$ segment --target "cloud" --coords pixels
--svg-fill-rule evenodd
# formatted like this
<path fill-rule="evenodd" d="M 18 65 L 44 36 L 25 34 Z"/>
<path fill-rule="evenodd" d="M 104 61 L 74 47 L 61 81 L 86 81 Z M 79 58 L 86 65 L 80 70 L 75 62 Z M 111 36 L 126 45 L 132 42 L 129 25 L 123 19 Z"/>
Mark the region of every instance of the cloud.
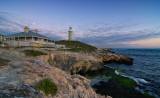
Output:
<path fill-rule="evenodd" d="M 14 15 L 9 13 L 4 12 L 0 12 L 0 31 L 5 35 L 20 31 L 21 31 L 26 23 L 26 22 L 19 19 Z"/>
<path fill-rule="evenodd" d="M 34 22 L 28 19 L 21 19 L 15 15 L 10 13 L 2 12 L 0 10 L 0 34 L 7 35 L 15 33 L 23 32 L 23 28 L 26 26 L 28 26 L 31 30 L 38 29 L 40 32 L 41 33 L 48 37 L 53 38 L 56 40 L 65 39 L 67 35 L 67 31 L 66 33 L 64 29 L 61 29 L 59 28 L 63 26 L 59 26 L 55 24 L 56 25 L 52 25 L 52 27 L 48 25 L 37 24 Z"/>
<path fill-rule="evenodd" d="M 131 46 L 144 47 L 157 47 L 158 48 L 159 47 L 160 49 L 160 38 L 151 38 L 147 39 L 141 40 L 129 42 L 125 42 L 122 44 L 128 44 L 126 45 Z"/>
<path fill-rule="evenodd" d="M 74 31 L 73 34 L 75 40 L 77 40 L 91 44 L 96 46 L 105 48 L 110 47 L 118 47 L 122 48 L 127 47 L 143 47 L 150 46 L 147 44 L 151 44 L 154 43 L 159 40 L 149 42 L 151 43 L 146 44 L 143 42 L 143 44 L 137 44 L 139 43 L 137 42 L 142 43 L 141 39 L 142 40 L 152 39 L 160 38 L 160 26 L 158 25 L 154 27 L 150 27 L 143 24 L 131 22 L 132 21 L 128 20 L 126 21 L 107 23 L 96 23 L 84 25 L 79 25 L 74 27 L 73 30 Z M 57 23 L 53 24 L 42 24 L 41 22 L 37 23 L 38 22 L 27 19 L 21 19 L 16 16 L 16 15 L 9 13 L 4 12 L 0 12 L 0 33 L 4 35 L 21 32 L 23 31 L 24 26 L 29 26 L 31 30 L 32 29 L 37 29 L 41 32 L 40 33 L 46 36 L 54 39 L 57 40 L 67 39 L 68 37 L 68 26 L 65 26 L 67 25 Z M 153 45 L 149 45 L 154 47 L 157 45 L 155 44 Z"/>
<path fill-rule="evenodd" d="M 100 24 L 87 26 L 81 27 L 81 30 L 85 32 L 83 38 L 81 37 L 76 36 L 78 37 L 76 39 L 96 45 L 100 47 L 109 47 L 107 46 L 117 47 L 126 46 L 124 47 L 132 46 L 127 44 L 125 43 L 124 45 L 124 42 L 129 42 L 141 40 L 152 38 L 160 38 L 160 30 L 159 26 L 151 28 L 147 28 L 147 26 L 134 23 L 126 24 L 128 23 L 122 24 L 110 24 L 110 25 L 103 23 Z"/>

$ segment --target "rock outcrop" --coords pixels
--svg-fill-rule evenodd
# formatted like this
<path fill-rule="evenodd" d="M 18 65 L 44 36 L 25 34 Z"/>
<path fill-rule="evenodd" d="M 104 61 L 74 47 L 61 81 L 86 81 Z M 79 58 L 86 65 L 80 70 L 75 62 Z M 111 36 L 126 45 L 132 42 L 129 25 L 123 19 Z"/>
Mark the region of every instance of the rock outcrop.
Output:
<path fill-rule="evenodd" d="M 96 94 L 94 90 L 90 87 L 90 80 L 87 79 L 82 76 L 76 74 L 72 75 L 71 75 L 60 69 L 50 65 L 47 60 L 47 58 L 43 60 L 37 59 L 43 57 L 27 57 L 22 53 L 18 51 L 13 50 L 12 52 L 7 50 L 1 49 L 0 50 L 0 56 L 3 58 L 7 58 L 11 60 L 11 61 L 8 65 L 1 67 L 0 68 L 0 97 L 22 97 L 41 98 L 51 98 L 52 96 L 50 95 L 46 96 L 42 91 L 36 90 L 34 89 L 34 85 L 41 80 L 44 79 L 48 78 L 58 86 L 58 93 L 53 97 L 56 98 L 105 98 L 109 98 L 109 96 L 102 96 L 98 94 Z M 63 59 L 57 57 L 53 59 L 63 62 Z M 73 59 L 72 57 L 73 61 L 75 58 Z"/>
<path fill-rule="evenodd" d="M 40 56 L 36 57 L 29 57 L 25 56 L 23 52 L 20 52 L 25 49 L 21 49 L 13 50 L 1 49 L 0 47 L 0 57 L 5 59 L 9 59 L 10 61 L 8 65 L 0 67 L 0 97 L 36 97 L 41 98 L 48 97 L 52 97 L 51 95 L 47 96 L 41 91 L 36 90 L 34 89 L 34 85 L 41 80 L 44 79 L 48 78 L 58 86 L 58 93 L 53 97 L 58 98 L 104 98 L 107 96 L 102 96 L 98 94 L 96 94 L 94 90 L 91 88 L 90 84 L 90 80 L 87 79 L 82 76 L 76 74 L 80 74 L 82 75 L 90 73 L 96 74 L 95 73 L 104 69 L 104 62 L 107 63 L 128 64 L 128 65 L 133 63 L 133 59 L 129 57 L 122 55 L 113 53 L 113 52 L 106 50 L 101 50 L 101 49 L 96 52 L 92 53 L 80 53 L 61 51 L 49 51 L 47 55 Z M 47 51 L 43 49 L 39 49 L 42 51 L 47 52 Z"/>
<path fill-rule="evenodd" d="M 71 74 L 81 74 L 81 75 L 89 73 L 94 73 L 104 69 L 104 65 L 101 59 L 92 55 L 93 54 L 85 54 L 70 52 L 58 52 L 54 53 L 50 53 L 50 54 L 46 56 L 42 56 L 38 58 L 46 61 L 49 61 L 50 65 L 57 67 Z"/>
<path fill-rule="evenodd" d="M 124 55 L 118 54 L 115 53 L 110 51 L 111 50 L 102 49 L 98 51 L 97 50 L 97 55 L 100 59 L 101 57 L 101 60 L 105 63 L 112 64 L 110 63 L 121 64 L 132 65 L 133 63 L 133 59 L 129 57 Z"/>
<path fill-rule="evenodd" d="M 49 54 L 45 56 L 41 56 L 38 58 L 47 62 L 47 60 L 50 64 L 51 65 L 61 69 L 71 74 L 79 74 L 83 75 L 88 74 L 96 74 L 103 71 L 104 69 L 104 64 L 107 63 L 124 64 L 129 65 L 133 64 L 133 59 L 129 57 L 124 55 L 116 54 L 112 52 L 109 50 L 103 49 L 99 49 L 99 50 L 93 53 L 79 53 L 64 51 L 60 51 L 52 52 L 54 51 L 47 53 Z"/>
<path fill-rule="evenodd" d="M 111 53 L 113 54 L 109 54 L 107 55 L 102 57 L 102 61 L 105 63 L 112 63 L 121 64 L 132 65 L 133 63 L 133 59 L 127 56 L 118 54 L 115 54 Z"/>

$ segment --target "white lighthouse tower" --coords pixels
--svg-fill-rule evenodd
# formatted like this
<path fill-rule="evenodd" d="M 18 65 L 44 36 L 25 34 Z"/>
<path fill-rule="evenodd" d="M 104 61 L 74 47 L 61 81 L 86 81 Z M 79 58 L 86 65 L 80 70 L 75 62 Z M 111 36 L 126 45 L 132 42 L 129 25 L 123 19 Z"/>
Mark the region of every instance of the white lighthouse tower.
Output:
<path fill-rule="evenodd" d="M 72 41 L 72 34 L 73 30 L 72 32 L 72 27 L 69 27 L 68 36 L 68 40 L 71 41 Z"/>

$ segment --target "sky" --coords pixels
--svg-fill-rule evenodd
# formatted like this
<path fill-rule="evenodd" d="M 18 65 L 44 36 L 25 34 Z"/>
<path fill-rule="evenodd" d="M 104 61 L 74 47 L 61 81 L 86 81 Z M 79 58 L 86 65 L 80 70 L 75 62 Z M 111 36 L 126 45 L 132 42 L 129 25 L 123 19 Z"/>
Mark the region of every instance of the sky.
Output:
<path fill-rule="evenodd" d="M 160 0 L 0 0 L 0 34 L 7 35 L 15 33 L 23 32 L 24 26 L 28 26 L 31 30 L 37 29 L 40 31 L 39 33 L 56 40 L 68 40 L 68 31 L 69 27 L 73 27 L 73 39 L 87 43 L 96 46 L 100 48 L 160 48 Z"/>

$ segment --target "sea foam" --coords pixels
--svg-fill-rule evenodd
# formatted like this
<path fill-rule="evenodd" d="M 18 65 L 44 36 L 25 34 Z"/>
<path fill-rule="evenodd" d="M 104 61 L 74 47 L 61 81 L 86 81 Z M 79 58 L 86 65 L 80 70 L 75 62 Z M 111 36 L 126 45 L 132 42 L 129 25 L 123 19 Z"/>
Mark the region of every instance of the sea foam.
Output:
<path fill-rule="evenodd" d="M 121 73 L 116 70 L 115 69 L 115 74 L 125 77 L 127 77 L 133 79 L 135 82 L 136 80 L 136 83 L 140 85 L 144 83 L 150 83 L 144 79 L 132 77 L 133 76 L 128 76 L 123 73 Z"/>

